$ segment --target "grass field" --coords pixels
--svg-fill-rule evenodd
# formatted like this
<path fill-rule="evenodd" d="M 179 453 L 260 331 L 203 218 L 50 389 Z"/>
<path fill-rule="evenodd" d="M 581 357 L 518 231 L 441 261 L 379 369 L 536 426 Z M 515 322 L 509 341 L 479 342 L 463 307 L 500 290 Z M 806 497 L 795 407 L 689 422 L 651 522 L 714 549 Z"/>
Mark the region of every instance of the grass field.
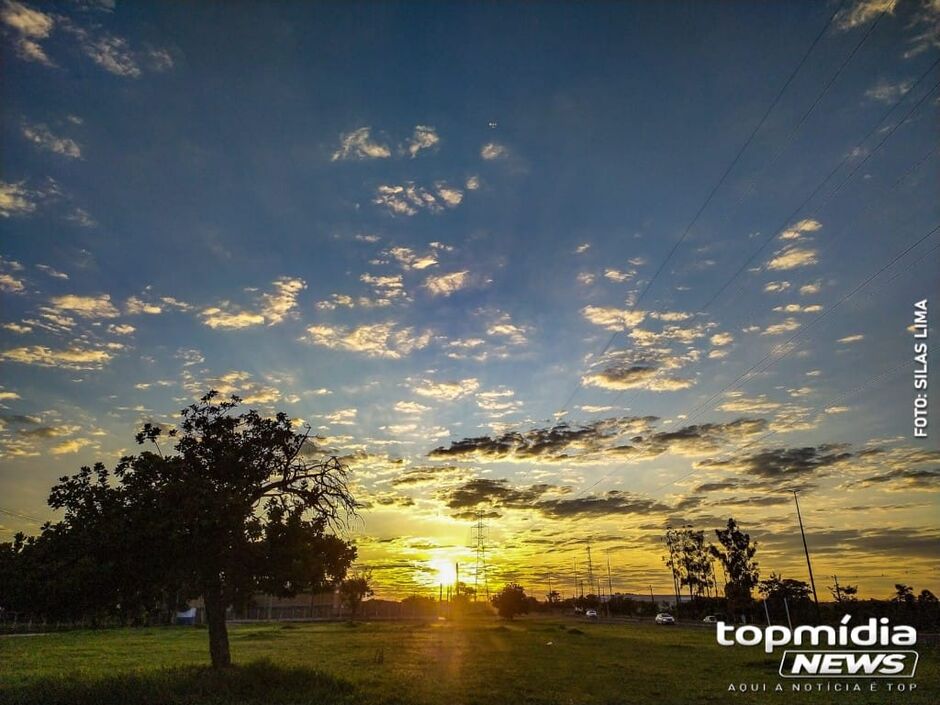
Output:
<path fill-rule="evenodd" d="M 532 618 L 504 624 L 495 621 L 408 623 L 230 625 L 230 636 L 236 668 L 217 674 L 208 669 L 207 632 L 189 627 L 66 632 L 39 636 L 0 637 L 0 703 L 35 705 L 192 704 L 406 704 L 410 705 L 648 703 L 934 703 L 940 698 L 940 675 L 936 647 L 922 648 L 914 693 L 889 693 L 883 680 L 877 693 L 868 692 L 869 681 L 861 681 L 864 692 L 790 692 L 791 682 L 776 677 L 778 657 L 767 657 L 758 649 L 718 647 L 712 630 L 644 624 L 608 624 Z M 730 684 L 767 683 L 767 693 L 729 693 Z M 786 691 L 772 691 L 779 681 Z"/>

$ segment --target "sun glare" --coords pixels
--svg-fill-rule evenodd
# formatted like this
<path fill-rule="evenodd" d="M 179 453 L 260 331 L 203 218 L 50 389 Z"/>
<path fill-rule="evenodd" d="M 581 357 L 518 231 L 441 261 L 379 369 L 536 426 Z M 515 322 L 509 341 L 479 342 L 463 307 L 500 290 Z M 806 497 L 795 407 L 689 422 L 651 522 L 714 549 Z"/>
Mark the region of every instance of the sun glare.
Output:
<path fill-rule="evenodd" d="M 428 561 L 428 565 L 434 572 L 434 584 L 453 585 L 456 581 L 456 569 L 455 562 L 449 560 L 445 558 L 436 558 Z"/>

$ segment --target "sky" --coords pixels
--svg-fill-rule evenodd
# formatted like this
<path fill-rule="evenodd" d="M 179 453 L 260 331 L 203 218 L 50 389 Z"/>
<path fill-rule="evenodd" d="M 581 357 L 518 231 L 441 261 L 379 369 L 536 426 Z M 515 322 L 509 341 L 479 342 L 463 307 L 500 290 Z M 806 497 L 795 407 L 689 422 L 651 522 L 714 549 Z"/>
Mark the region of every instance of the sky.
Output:
<path fill-rule="evenodd" d="M 0 541 L 56 518 L 45 502 L 56 478 L 137 451 L 132 435 L 144 421 L 166 424 L 210 388 L 267 413 L 282 409 L 317 435 L 317 446 L 347 462 L 361 511 L 349 532 L 382 597 L 437 593 L 440 583 L 478 581 L 472 524 L 484 518 L 488 586 L 516 579 L 536 595 L 552 586 L 569 596 L 587 573 L 587 553 L 617 592 L 671 591 L 661 543 L 665 527 L 690 524 L 710 535 L 733 516 L 757 542 L 761 572 L 808 579 L 791 493 L 798 490 L 820 596 L 835 574 L 867 596 L 886 597 L 897 581 L 937 591 L 939 454 L 936 438 L 913 439 L 914 301 L 937 298 L 939 5 L 919 0 L 851 0 L 835 3 L 198 3 L 4 2 L 0 228 Z"/>

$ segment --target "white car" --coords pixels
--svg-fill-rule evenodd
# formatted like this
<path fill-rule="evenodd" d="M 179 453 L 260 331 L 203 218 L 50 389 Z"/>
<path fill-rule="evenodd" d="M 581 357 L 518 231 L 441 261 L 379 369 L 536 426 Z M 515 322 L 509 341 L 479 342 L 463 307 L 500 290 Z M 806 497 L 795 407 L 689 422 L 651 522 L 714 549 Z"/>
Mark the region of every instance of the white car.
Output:
<path fill-rule="evenodd" d="M 660 613 L 656 615 L 655 620 L 656 624 L 666 625 L 670 625 L 675 624 L 675 619 L 671 614 L 665 613 Z"/>
<path fill-rule="evenodd" d="M 702 621 L 705 623 L 713 624 L 718 622 L 718 617 L 714 615 L 708 615 L 704 617 Z"/>
<path fill-rule="evenodd" d="M 596 609 L 589 609 L 585 612 L 585 616 L 590 619 L 595 619 L 599 616 Z"/>

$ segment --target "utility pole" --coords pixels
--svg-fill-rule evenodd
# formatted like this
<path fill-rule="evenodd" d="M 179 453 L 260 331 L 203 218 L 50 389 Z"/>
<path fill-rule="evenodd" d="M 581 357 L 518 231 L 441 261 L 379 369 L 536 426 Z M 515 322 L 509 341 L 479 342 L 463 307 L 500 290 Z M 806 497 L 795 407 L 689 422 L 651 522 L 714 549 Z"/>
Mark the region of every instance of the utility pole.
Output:
<path fill-rule="evenodd" d="M 807 544 L 796 490 L 793 490 L 794 497 L 802 539 L 808 570 L 817 616 L 817 622 L 821 622 L 821 616 L 811 563 Z"/>
<path fill-rule="evenodd" d="M 608 549 L 607 554 L 607 568 L 608 586 L 608 590 L 607 613 L 609 618 L 611 615 L 611 609 L 610 604 L 612 597 L 612 584 L 610 564 L 609 551 Z"/>
<path fill-rule="evenodd" d="M 459 589 L 460 584 L 459 577 L 459 562 L 455 562 L 455 596 L 459 598 Z"/>
<path fill-rule="evenodd" d="M 587 551 L 588 573 L 588 581 L 589 589 L 594 589 L 594 583 L 595 583 L 592 563 L 591 552 L 590 539 L 587 543 Z"/>

